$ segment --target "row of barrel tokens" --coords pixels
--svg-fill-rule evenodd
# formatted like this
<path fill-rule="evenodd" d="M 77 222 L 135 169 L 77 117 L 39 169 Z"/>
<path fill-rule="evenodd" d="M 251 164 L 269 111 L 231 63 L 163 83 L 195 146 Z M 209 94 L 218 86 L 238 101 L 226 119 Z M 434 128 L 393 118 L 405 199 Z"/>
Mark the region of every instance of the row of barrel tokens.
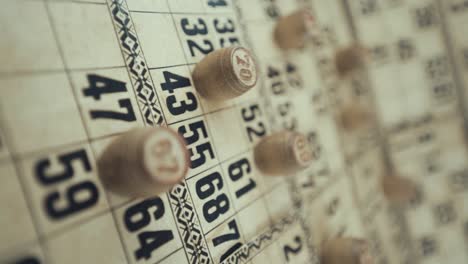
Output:
<path fill-rule="evenodd" d="M 111 191 L 132 198 L 138 198 L 159 195 L 170 190 L 175 185 L 184 179 L 190 166 L 191 160 L 207 149 L 187 150 L 186 145 L 197 140 L 195 133 L 185 141 L 177 132 L 165 127 L 148 127 L 134 129 L 123 134 L 114 140 L 98 159 L 99 174 L 105 187 Z M 255 87 L 259 73 L 255 59 L 251 52 L 243 47 L 230 47 L 217 50 L 209 54 L 196 65 L 192 75 L 194 86 L 198 93 L 207 100 L 219 101 L 235 98 Z M 265 137 L 254 147 L 254 159 L 257 167 L 265 177 L 286 176 L 292 175 L 309 167 L 313 161 L 312 149 L 305 135 L 291 131 L 280 131 Z M 282 50 L 301 49 L 310 38 L 310 33 L 314 24 L 313 18 L 308 11 L 302 10 L 279 19 L 273 37 L 275 42 Z M 322 247 L 321 258 L 324 264 L 373 263 L 369 248 L 365 240 L 357 238 L 336 238 Z M 411 182 L 395 175 L 383 177 L 382 188 L 385 195 L 390 201 L 400 204 L 409 202 L 416 194 L 416 190 Z M 366 49 L 358 44 L 335 53 L 335 65 L 338 73 L 344 76 L 364 65 L 366 60 Z M 344 130 L 362 126 L 370 117 L 370 113 L 364 109 L 348 109 L 341 114 Z M 175 83 L 183 81 L 172 75 L 170 82 Z"/>

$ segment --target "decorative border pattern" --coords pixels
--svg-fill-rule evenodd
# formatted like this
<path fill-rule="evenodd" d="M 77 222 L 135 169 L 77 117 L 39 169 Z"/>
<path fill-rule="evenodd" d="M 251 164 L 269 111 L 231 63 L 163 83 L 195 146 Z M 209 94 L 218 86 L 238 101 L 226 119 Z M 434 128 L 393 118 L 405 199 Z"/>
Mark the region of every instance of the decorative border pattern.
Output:
<path fill-rule="evenodd" d="M 185 181 L 176 185 L 169 193 L 170 203 L 177 220 L 177 224 L 182 238 L 189 262 L 195 264 L 205 264 L 212 263 L 204 236 L 201 230 L 197 215 L 195 212 L 193 203 L 189 194 Z"/>
<path fill-rule="evenodd" d="M 165 122 L 158 99 L 156 94 L 154 85 L 151 79 L 148 66 L 142 53 L 141 47 L 127 6 L 125 0 L 108 0 L 107 2 L 110 10 L 114 26 L 118 36 L 120 47 L 130 75 L 132 84 L 137 97 L 139 107 L 144 116 L 145 123 L 152 126 L 165 124 Z"/>
<path fill-rule="evenodd" d="M 297 187 L 296 177 L 291 179 L 287 182 L 291 195 L 291 199 L 293 202 L 293 213 L 289 216 L 281 220 L 278 224 L 274 226 L 268 231 L 258 236 L 253 240 L 247 243 L 222 263 L 244 263 L 257 254 L 272 242 L 278 239 L 278 236 L 291 225 L 298 221 L 306 238 L 305 242 L 309 258 L 309 263 L 314 264 L 319 263 L 315 248 L 310 240 L 311 236 L 311 231 L 307 223 L 307 218 L 304 206 L 304 198 L 300 188 Z M 253 47 L 251 39 L 247 29 L 247 24 L 240 22 L 244 40 L 251 49 Z M 234 8 L 236 14 L 239 19 L 244 16 L 237 0 L 233 0 Z M 269 96 L 260 96 L 263 100 L 263 104 L 266 109 L 274 107 Z M 277 126 L 278 121 L 274 115 L 267 115 L 269 125 L 273 128 Z M 260 94 L 263 95 L 267 94 L 265 84 L 262 80 L 260 87 Z M 308 5 L 307 0 L 297 0 L 304 2 L 303 5 Z M 265 111 L 269 113 L 274 111 Z M 243 21 L 242 18 L 238 21 Z"/>
<path fill-rule="evenodd" d="M 248 261 L 256 255 L 263 250 L 273 242 L 277 240 L 279 236 L 287 231 L 294 224 L 299 220 L 297 214 L 292 214 L 285 217 L 275 224 L 269 229 L 263 233 L 257 236 L 252 240 L 245 244 L 220 264 L 235 264 L 244 263 Z"/>
<path fill-rule="evenodd" d="M 152 126 L 157 125 L 165 125 L 165 120 L 150 75 L 149 70 L 142 52 L 140 44 L 125 0 L 108 0 L 107 2 L 110 10 L 115 29 L 118 35 L 120 45 L 137 98 L 139 107 L 144 116 L 145 123 Z M 195 264 L 208 264 L 212 262 L 197 216 L 194 210 L 194 206 L 188 191 L 185 181 L 174 187 L 168 195 L 172 209 L 176 217 L 176 221 L 184 246 L 189 262 Z"/>

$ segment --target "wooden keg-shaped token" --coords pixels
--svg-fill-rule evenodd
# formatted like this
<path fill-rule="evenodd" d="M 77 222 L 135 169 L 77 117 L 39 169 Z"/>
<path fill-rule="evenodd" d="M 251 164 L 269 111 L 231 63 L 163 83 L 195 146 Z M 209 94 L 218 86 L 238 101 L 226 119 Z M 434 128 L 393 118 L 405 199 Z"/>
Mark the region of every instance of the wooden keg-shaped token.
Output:
<path fill-rule="evenodd" d="M 155 128 L 140 128 L 132 130 L 116 138 L 104 151 L 98 161 L 99 174 L 106 188 L 119 194 L 131 197 L 144 197 L 157 195 L 168 190 L 183 179 L 188 171 L 189 163 L 189 157 L 184 140 L 175 132 L 167 128 L 159 127 Z"/>
<path fill-rule="evenodd" d="M 299 10 L 287 16 L 281 17 L 278 21 L 274 30 L 274 39 L 279 48 L 283 50 L 300 49 L 304 47 L 307 39 L 309 30 L 314 23 L 313 15 L 307 10 Z"/>
<path fill-rule="evenodd" d="M 382 186 L 383 192 L 388 201 L 394 204 L 399 205 L 405 205 L 410 203 L 414 199 L 418 196 L 418 191 L 416 185 L 410 180 L 399 176 L 393 175 L 387 175 L 382 178 Z"/>
<path fill-rule="evenodd" d="M 327 242 L 324 246 L 321 253 L 321 263 L 326 264 L 374 264 L 374 259 L 370 253 L 370 250 L 367 242 L 361 239 L 351 238 L 337 238 Z"/>
<path fill-rule="evenodd" d="M 256 165 L 260 171 L 268 175 L 289 175 L 304 169 L 310 165 L 312 161 L 312 151 L 307 139 L 304 135 L 294 132 L 286 131 L 273 134 L 262 139 L 254 148 L 254 157 Z"/>
<path fill-rule="evenodd" d="M 354 106 L 344 107 L 342 111 L 341 110 L 340 119 L 341 125 L 345 130 L 350 131 L 356 130 L 367 126 L 370 122 L 372 118 L 371 113 L 367 110 L 362 107 L 355 105 L 357 106 Z"/>
<path fill-rule="evenodd" d="M 356 70 L 362 68 L 365 64 L 367 60 L 368 54 L 368 50 L 360 44 L 354 44 L 350 46 L 339 50 L 338 50 L 335 56 L 335 63 L 336 69 L 339 75 L 343 77 Z"/>
<path fill-rule="evenodd" d="M 192 75 L 195 88 L 202 97 L 211 100 L 227 100 L 241 95 L 255 86 L 258 78 L 257 69 L 257 65 L 254 58 L 248 50 L 242 47 L 230 47 L 217 50 L 209 54 L 201 61 L 196 66 Z"/>

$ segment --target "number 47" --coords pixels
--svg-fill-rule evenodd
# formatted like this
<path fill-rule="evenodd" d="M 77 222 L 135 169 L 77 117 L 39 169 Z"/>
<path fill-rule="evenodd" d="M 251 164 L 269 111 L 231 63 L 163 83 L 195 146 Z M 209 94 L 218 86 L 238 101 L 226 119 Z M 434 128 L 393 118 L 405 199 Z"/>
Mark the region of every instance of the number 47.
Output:
<path fill-rule="evenodd" d="M 127 91 L 126 84 L 123 82 L 94 74 L 90 74 L 87 76 L 89 84 L 89 87 L 83 89 L 83 94 L 88 97 L 92 97 L 97 101 L 101 100 L 101 96 L 105 94 L 125 92 Z M 91 110 L 90 113 L 92 119 L 112 119 L 124 121 L 128 122 L 135 121 L 136 118 L 130 99 L 127 98 L 118 100 L 119 107 L 125 109 L 125 112 L 121 112 L 105 110 Z"/>

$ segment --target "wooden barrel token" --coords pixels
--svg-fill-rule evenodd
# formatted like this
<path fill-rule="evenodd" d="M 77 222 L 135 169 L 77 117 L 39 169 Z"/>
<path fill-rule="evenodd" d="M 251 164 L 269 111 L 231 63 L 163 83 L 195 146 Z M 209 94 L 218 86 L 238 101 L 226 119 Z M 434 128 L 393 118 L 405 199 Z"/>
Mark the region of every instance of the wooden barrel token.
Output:
<path fill-rule="evenodd" d="M 105 187 L 119 194 L 134 197 L 141 197 L 157 195 L 168 190 L 183 179 L 187 173 L 189 165 L 189 157 L 184 140 L 175 132 L 168 128 L 160 127 L 155 128 L 140 128 L 132 130 L 116 138 L 105 150 L 98 161 L 99 173 Z"/>
<path fill-rule="evenodd" d="M 192 75 L 195 88 L 200 95 L 205 98 L 211 100 L 225 100 L 234 98 L 243 94 L 255 86 L 258 78 L 256 62 L 254 58 L 248 50 L 242 47 L 230 47 L 217 50 L 209 54 L 201 61 L 196 66 Z"/>
<path fill-rule="evenodd" d="M 308 167 L 312 161 L 312 153 L 310 145 L 305 136 L 299 133 L 286 131 L 270 135 L 261 140 L 254 148 L 254 158 L 257 166 L 260 171 L 268 175 L 287 175 L 295 173 Z"/>
<path fill-rule="evenodd" d="M 360 44 L 354 44 L 350 46 L 342 49 L 341 49 L 336 52 L 335 59 L 335 64 L 337 72 L 340 76 L 344 77 L 356 70 L 362 68 L 365 64 L 367 60 L 368 54 L 368 50 Z"/>
<path fill-rule="evenodd" d="M 382 186 L 383 192 L 386 198 L 392 203 L 398 205 L 405 205 L 410 203 L 413 199 L 417 197 L 418 191 L 414 183 L 410 180 L 399 176 L 393 175 L 389 175 L 382 178 Z"/>
<path fill-rule="evenodd" d="M 353 106 L 345 107 L 341 112 L 340 119 L 341 125 L 344 129 L 348 131 L 352 131 L 366 126 L 366 125 L 370 123 L 371 119 L 371 115 L 369 111 L 367 111 L 361 107 L 356 105 L 357 106 Z"/>
<path fill-rule="evenodd" d="M 337 238 L 329 241 L 324 245 L 321 255 L 321 263 L 326 264 L 371 264 L 375 263 L 373 256 L 370 254 L 370 250 L 368 244 L 365 240 L 353 238 Z"/>
<path fill-rule="evenodd" d="M 274 38 L 275 42 L 280 49 L 285 50 L 296 49 L 300 49 L 304 47 L 308 36 L 309 31 L 311 27 L 314 23 L 314 19 L 311 13 L 307 10 L 299 10 L 289 15 L 279 18 L 274 31 Z"/>

